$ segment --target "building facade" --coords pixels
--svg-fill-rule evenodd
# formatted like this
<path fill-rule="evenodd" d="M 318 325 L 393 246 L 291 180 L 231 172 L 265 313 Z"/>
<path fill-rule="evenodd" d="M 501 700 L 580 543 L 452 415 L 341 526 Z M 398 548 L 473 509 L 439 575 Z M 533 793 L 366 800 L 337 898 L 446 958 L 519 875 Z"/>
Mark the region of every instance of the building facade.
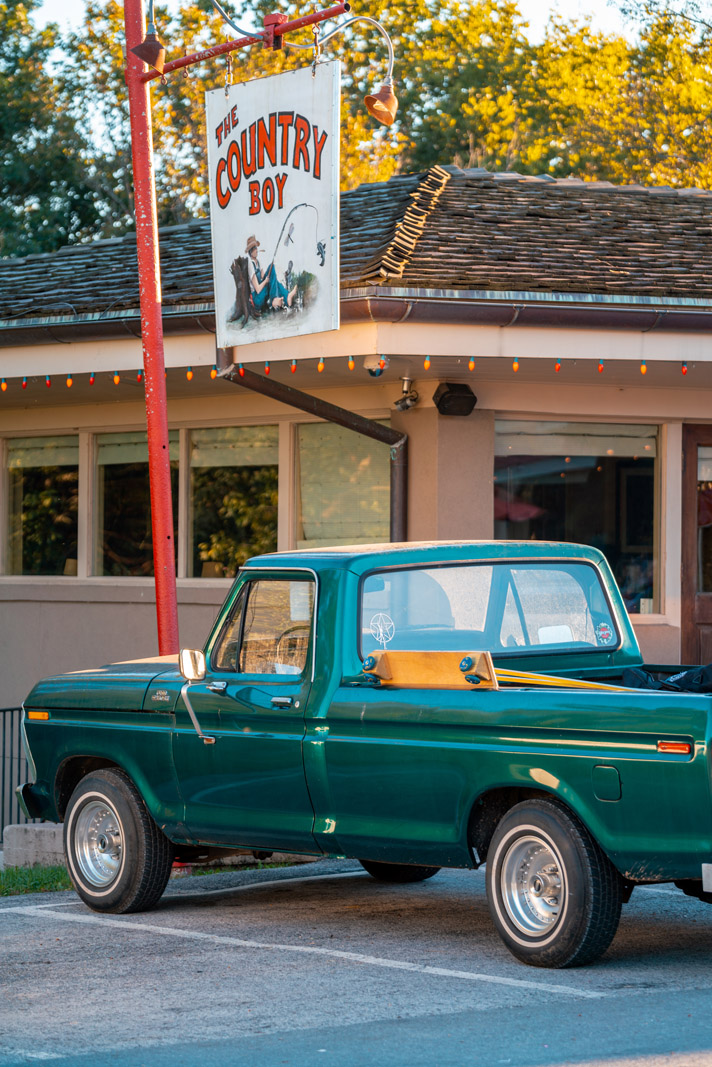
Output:
<path fill-rule="evenodd" d="M 712 195 L 698 190 L 646 189 L 435 168 L 344 194 L 341 206 L 341 329 L 326 334 L 240 346 L 221 357 L 407 435 L 407 539 L 498 538 L 565 540 L 594 544 L 605 552 L 619 581 L 644 654 L 650 662 L 712 661 Z M 130 236 L 0 263 L 0 671 L 0 708 L 16 705 L 39 675 L 156 653 L 156 633 L 135 240 Z M 200 647 L 241 559 L 265 550 L 389 540 L 390 518 L 389 446 L 219 377 L 215 343 L 209 223 L 198 221 L 161 232 L 165 343 L 181 644 Z M 468 386 L 477 401 L 469 414 L 448 414 L 438 386 Z"/>

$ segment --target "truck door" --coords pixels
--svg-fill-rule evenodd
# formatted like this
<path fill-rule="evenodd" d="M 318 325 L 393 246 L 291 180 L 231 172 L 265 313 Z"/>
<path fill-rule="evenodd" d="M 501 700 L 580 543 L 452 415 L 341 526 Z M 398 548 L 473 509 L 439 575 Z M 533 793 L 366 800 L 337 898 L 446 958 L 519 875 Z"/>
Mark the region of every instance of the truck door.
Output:
<path fill-rule="evenodd" d="M 222 629 L 207 656 L 207 675 L 203 682 L 192 685 L 189 696 L 204 734 L 215 738 L 215 744 L 206 744 L 196 733 L 182 700 L 177 707 L 173 751 L 180 789 L 186 808 L 186 826 L 200 842 L 261 848 L 321 852 L 312 837 L 313 811 L 305 779 L 302 750 L 305 725 L 304 714 L 311 686 L 313 660 L 315 581 L 301 573 L 256 572 L 254 577 L 243 584 Z"/>

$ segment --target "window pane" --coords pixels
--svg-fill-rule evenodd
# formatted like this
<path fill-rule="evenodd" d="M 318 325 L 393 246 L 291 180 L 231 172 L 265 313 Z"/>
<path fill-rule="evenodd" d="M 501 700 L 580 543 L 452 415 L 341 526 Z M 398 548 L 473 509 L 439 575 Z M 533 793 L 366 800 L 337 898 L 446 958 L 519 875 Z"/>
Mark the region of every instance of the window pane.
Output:
<path fill-rule="evenodd" d="M 698 446 L 698 470 L 697 474 L 698 508 L 697 530 L 698 542 L 698 562 L 697 591 L 707 593 L 712 591 L 712 448 L 707 446 Z"/>
<path fill-rule="evenodd" d="M 383 572 L 367 576 L 363 584 L 361 615 L 361 647 L 364 655 L 377 649 L 505 652 L 511 648 L 525 648 L 535 651 L 556 647 L 586 650 L 615 647 L 619 640 L 597 569 L 591 565 L 562 561 L 555 566 L 532 563 L 473 564 Z"/>
<path fill-rule="evenodd" d="M 306 664 L 313 607 L 314 583 L 306 581 L 258 581 L 250 584 L 244 624 L 239 670 L 244 673 L 300 675 Z"/>
<path fill-rule="evenodd" d="M 630 613 L 652 612 L 657 601 L 656 502 L 657 427 L 653 426 L 566 423 L 501 420 L 496 422 L 494 487 L 495 536 L 504 539 L 527 540 L 559 540 L 593 545 L 604 552 L 613 570 Z"/>
<path fill-rule="evenodd" d="M 211 428 L 191 431 L 191 468 L 190 489 L 192 550 L 189 554 L 189 576 L 233 577 L 241 564 L 250 556 L 277 550 L 278 469 L 278 428 L 273 426 Z"/>
<path fill-rule="evenodd" d="M 9 490 L 9 570 L 11 574 L 73 575 L 77 573 L 78 457 L 78 436 L 15 439 L 8 442 Z"/>
<path fill-rule="evenodd" d="M 211 665 L 215 670 L 232 671 L 237 671 L 238 651 L 244 604 L 249 586 L 244 585 L 231 611 L 230 617 L 221 634 L 211 656 Z"/>
<path fill-rule="evenodd" d="M 387 542 L 390 536 L 390 478 L 388 446 L 331 423 L 300 424 L 297 439 L 298 489 L 297 548 L 331 545 Z"/>
<path fill-rule="evenodd" d="M 97 437 L 97 482 L 96 503 L 97 511 L 96 572 L 101 575 L 124 576 L 151 576 L 154 572 L 147 441 L 145 432 L 104 434 Z M 174 538 L 177 539 L 178 450 L 178 432 L 171 432 L 169 436 Z"/>

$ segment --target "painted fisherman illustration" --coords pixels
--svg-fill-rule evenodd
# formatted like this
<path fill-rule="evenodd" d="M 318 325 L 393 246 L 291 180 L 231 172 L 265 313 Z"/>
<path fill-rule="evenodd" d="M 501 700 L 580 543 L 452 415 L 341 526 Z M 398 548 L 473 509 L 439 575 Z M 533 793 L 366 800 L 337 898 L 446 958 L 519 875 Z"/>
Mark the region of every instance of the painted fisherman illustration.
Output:
<path fill-rule="evenodd" d="M 235 286 L 235 299 L 226 318 L 229 323 L 240 322 L 244 328 L 252 320 L 256 323 L 274 319 L 272 312 L 303 313 L 312 307 L 317 296 L 318 286 L 315 274 L 305 267 L 295 267 L 293 256 L 302 260 L 311 258 L 315 267 L 323 267 L 326 259 L 326 246 L 318 231 L 318 211 L 313 205 L 303 202 L 292 207 L 283 223 L 269 264 L 265 266 L 265 255 L 260 259 L 261 243 L 253 233 L 246 240 L 244 255 L 237 256 L 231 263 L 230 270 Z M 314 237 L 310 229 L 314 225 Z"/>
<path fill-rule="evenodd" d="M 276 310 L 291 308 L 297 292 L 296 283 L 290 290 L 278 279 L 274 262 L 264 272 L 258 260 L 258 250 L 261 246 L 255 235 L 248 236 L 245 251 L 249 258 L 247 263 L 249 280 L 253 304 L 256 310 L 261 311 L 269 308 Z M 285 274 L 285 281 L 289 276 L 289 270 Z"/>

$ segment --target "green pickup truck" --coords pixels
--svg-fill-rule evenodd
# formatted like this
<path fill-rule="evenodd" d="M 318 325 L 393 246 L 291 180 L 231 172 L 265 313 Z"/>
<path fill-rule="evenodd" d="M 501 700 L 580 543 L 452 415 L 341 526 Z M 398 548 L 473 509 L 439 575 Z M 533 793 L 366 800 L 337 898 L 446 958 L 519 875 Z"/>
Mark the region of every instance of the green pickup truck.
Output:
<path fill-rule="evenodd" d="M 24 729 L 33 781 L 18 790 L 28 816 L 63 822 L 68 869 L 81 899 L 98 912 L 130 912 L 154 907 L 166 886 L 172 863 L 239 851 L 285 851 L 357 858 L 375 879 L 398 884 L 429 879 L 442 867 L 487 868 L 487 893 L 493 921 L 510 952 L 527 964 L 554 968 L 589 963 L 605 952 L 617 930 L 621 908 L 637 884 L 672 882 L 699 900 L 712 902 L 712 804 L 709 753 L 712 701 L 707 694 L 625 688 L 623 672 L 643 662 L 615 580 L 601 552 L 585 546 L 537 542 L 442 542 L 332 548 L 258 556 L 242 567 L 203 650 L 185 650 L 176 657 L 132 661 L 45 679 L 36 685 L 25 702 Z M 649 667 L 661 679 L 677 667 Z"/>

